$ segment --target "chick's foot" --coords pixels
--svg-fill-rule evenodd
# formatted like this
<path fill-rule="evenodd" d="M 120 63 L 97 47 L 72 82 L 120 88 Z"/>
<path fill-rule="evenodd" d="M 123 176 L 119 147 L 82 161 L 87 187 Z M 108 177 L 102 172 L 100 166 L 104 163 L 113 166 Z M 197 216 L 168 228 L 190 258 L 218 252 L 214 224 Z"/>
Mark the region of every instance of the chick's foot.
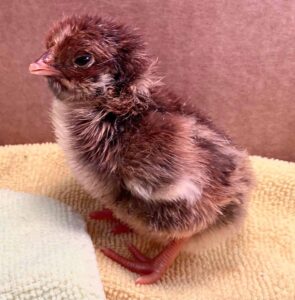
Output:
<path fill-rule="evenodd" d="M 114 226 L 112 227 L 111 232 L 114 234 L 119 234 L 132 232 L 132 229 L 128 227 L 129 226 L 125 224 L 116 218 L 114 216 L 111 210 L 107 209 L 101 209 L 103 210 L 91 212 L 89 215 L 90 218 L 96 220 L 107 220 L 115 222 Z"/>
<path fill-rule="evenodd" d="M 152 258 L 148 258 L 138 250 L 135 246 L 131 245 L 128 246 L 128 250 L 132 255 L 134 259 L 128 259 L 118 254 L 110 248 L 102 248 L 101 251 L 108 257 L 122 266 L 133 272 L 143 275 L 135 280 L 135 284 L 151 284 L 159 280 L 178 255 L 183 246 L 187 239 L 181 239 L 179 240 L 175 240 L 169 243 L 156 257 Z"/>

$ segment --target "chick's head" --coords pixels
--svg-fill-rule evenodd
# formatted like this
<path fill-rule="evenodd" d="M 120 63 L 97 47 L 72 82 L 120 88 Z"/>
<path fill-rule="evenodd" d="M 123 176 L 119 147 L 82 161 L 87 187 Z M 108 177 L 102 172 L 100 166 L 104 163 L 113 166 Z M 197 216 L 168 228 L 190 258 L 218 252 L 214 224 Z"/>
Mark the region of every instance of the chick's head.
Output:
<path fill-rule="evenodd" d="M 35 62 L 31 64 L 29 69 L 32 74 L 47 76 L 49 85 L 55 96 L 61 100 L 73 101 L 87 99 L 87 100 L 112 94 L 120 94 L 123 90 L 127 90 L 131 85 L 145 73 L 149 66 L 149 61 L 148 57 L 145 53 L 145 48 L 138 34 L 127 27 L 99 17 L 89 16 L 80 17 L 75 16 L 66 18 L 56 24 L 50 31 L 46 40 L 46 51 Z"/>

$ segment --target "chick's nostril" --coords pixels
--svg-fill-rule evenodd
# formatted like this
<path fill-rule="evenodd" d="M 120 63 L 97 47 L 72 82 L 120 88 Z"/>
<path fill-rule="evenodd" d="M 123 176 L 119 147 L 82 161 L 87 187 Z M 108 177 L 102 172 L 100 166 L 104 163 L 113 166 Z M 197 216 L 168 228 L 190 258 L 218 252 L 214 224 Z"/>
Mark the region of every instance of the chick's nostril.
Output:
<path fill-rule="evenodd" d="M 51 54 L 49 50 L 47 51 L 40 56 L 35 62 L 36 63 L 40 62 L 41 61 L 46 62 L 44 63 L 49 63 L 51 59 Z"/>

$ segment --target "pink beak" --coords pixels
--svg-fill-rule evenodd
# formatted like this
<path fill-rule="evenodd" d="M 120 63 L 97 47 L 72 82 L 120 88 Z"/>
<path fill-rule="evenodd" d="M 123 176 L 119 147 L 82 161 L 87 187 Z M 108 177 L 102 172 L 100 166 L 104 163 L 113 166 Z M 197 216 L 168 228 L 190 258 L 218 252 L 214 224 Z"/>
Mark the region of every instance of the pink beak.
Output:
<path fill-rule="evenodd" d="M 38 60 L 33 63 L 31 63 L 29 67 L 29 71 L 30 73 L 35 75 L 52 76 L 58 76 L 62 75 L 60 71 L 55 68 L 47 63 L 46 61 L 47 55 L 48 57 L 48 52 L 45 52 Z"/>

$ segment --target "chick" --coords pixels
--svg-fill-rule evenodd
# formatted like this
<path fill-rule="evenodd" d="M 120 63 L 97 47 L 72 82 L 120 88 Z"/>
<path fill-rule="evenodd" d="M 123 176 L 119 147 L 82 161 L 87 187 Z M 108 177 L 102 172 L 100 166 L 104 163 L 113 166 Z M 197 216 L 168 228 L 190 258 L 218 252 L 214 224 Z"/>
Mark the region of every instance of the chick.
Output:
<path fill-rule="evenodd" d="M 106 210 L 95 213 L 91 216 L 98 219 L 109 218 L 116 218 L 128 225 L 116 229 L 120 232 L 128 231 L 130 227 L 135 232 L 165 243 L 164 249 L 154 258 L 148 258 L 132 245 L 129 248 L 135 259 L 124 258 L 111 249 L 102 249 L 104 254 L 128 269 L 141 275 L 135 283 L 148 284 L 157 281 L 172 263 L 187 242 L 197 240 L 213 233 L 213 239 L 232 231 L 242 223 L 252 184 L 252 174 L 247 153 L 237 148 L 225 134 L 220 130 L 189 101 L 173 94 L 162 83 L 155 73 L 153 60 L 146 54 L 145 45 L 137 33 L 126 26 L 94 16 L 72 16 L 64 19 L 55 25 L 49 33 L 46 42 L 46 52 L 35 62 L 30 65 L 29 70 L 33 74 L 46 76 L 50 87 L 55 96 L 53 107 L 53 121 L 58 142 L 61 146 L 77 179 L 92 196 L 100 199 Z"/>

